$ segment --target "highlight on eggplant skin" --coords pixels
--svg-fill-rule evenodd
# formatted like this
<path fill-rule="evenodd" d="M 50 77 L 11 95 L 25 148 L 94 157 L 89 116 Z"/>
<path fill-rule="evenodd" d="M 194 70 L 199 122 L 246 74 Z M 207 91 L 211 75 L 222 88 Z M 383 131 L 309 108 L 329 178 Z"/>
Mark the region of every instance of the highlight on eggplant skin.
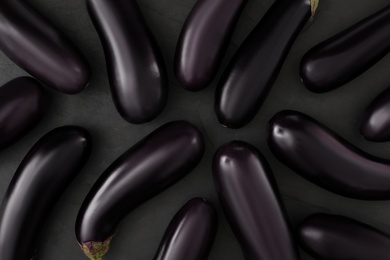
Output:
<path fill-rule="evenodd" d="M 361 133 L 365 139 L 376 142 L 383 142 L 390 141 L 390 89 L 387 89 L 375 98 L 367 108 L 364 113 L 361 123 Z"/>
<path fill-rule="evenodd" d="M 221 62 L 241 13 L 248 0 L 215 0 L 211 1 L 205 0 L 198 0 L 190 13 L 181 31 L 176 49 L 175 60 L 175 74 L 181 86 L 190 91 L 200 91 L 209 85 L 213 79 Z"/>
<path fill-rule="evenodd" d="M 167 102 L 168 90 L 168 80 L 162 55 L 156 42 L 143 17 L 136 0 L 87 0 L 87 7 L 91 18 L 100 37 L 103 47 L 106 59 L 108 76 L 110 84 L 113 101 L 120 115 L 128 122 L 134 124 L 140 124 L 148 122 L 157 117 L 163 110 Z"/>
<path fill-rule="evenodd" d="M 263 155 L 254 147 L 247 143 L 239 141 L 233 141 L 222 146 L 215 154 L 212 165 L 215 185 L 222 207 L 229 222 L 241 246 L 246 260 L 298 260 L 299 258 L 297 249 L 291 234 L 287 219 L 271 169 Z"/>
<path fill-rule="evenodd" d="M 20 77 L 12 80 L 0 87 L 0 149 L 3 149 L 11 144 L 15 142 L 36 126 L 43 116 L 47 107 L 48 101 L 48 97 L 39 83 L 31 77 Z"/>
<path fill-rule="evenodd" d="M 303 177 L 325 189 L 346 197 L 365 200 L 381 200 L 390 199 L 390 161 L 375 157 L 357 148 L 314 119 L 300 112 L 286 110 L 278 113 L 271 119 L 268 125 L 268 144 L 275 157 Z"/>
<path fill-rule="evenodd" d="M 220 123 L 224 126 L 231 128 L 240 128 L 244 126 L 252 120 L 260 109 L 277 77 L 288 54 L 296 38 L 303 27 L 311 18 L 319 4 L 319 0 L 292 0 L 288 1 L 276 1 L 267 12 L 262 19 L 245 40 L 239 48 L 227 67 L 218 84 L 215 95 L 215 112 Z"/>
<path fill-rule="evenodd" d="M 0 260 L 10 260 L 29 259 L 34 256 L 34 252 L 37 245 L 38 236 L 56 203 L 66 188 L 83 167 L 88 159 L 91 152 L 91 141 L 89 133 L 83 128 L 75 126 L 64 126 L 53 130 L 42 137 L 31 149 L 27 154 L 19 166 L 10 183 L 0 207 Z"/>
<path fill-rule="evenodd" d="M 341 260 L 350 259 L 357 260 L 390 259 L 390 237 L 378 230 L 366 224 L 357 221 L 353 219 L 341 216 L 318 213 L 311 216 L 304 220 L 298 229 L 297 235 L 301 245 L 308 252 L 317 259 L 332 260 Z"/>
<path fill-rule="evenodd" d="M 21 0 L 1 0 L 0 17 L 0 50 L 11 60 L 20 67 L 47 86 L 62 93 L 69 94 L 75 94 L 81 92 L 88 85 L 90 76 L 90 70 L 87 62 L 80 52 L 68 38 L 57 28 L 25 1 Z"/>
<path fill-rule="evenodd" d="M 91 259 L 99 259 L 108 252 L 110 244 L 119 223 L 126 215 L 139 205 L 166 188 L 173 184 L 193 170 L 200 161 L 204 153 L 205 146 L 203 137 L 196 127 L 185 121 L 173 121 L 162 126 L 150 134 L 127 151 L 109 166 L 99 178 L 88 194 L 79 211 L 76 223 L 76 237 L 83 252 Z"/>
<path fill-rule="evenodd" d="M 351 81 L 366 71 L 386 55 L 390 50 L 390 5 L 357 23 L 349 28 L 326 40 L 320 43 L 308 51 L 304 56 L 301 62 L 300 72 L 302 81 L 307 88 L 313 92 L 321 93 L 329 91 L 339 87 Z"/>
<path fill-rule="evenodd" d="M 187 202 L 173 218 L 168 227 L 161 242 L 154 260 L 203 260 L 207 259 L 216 235 L 218 223 L 218 219 L 217 214 L 213 206 L 206 199 L 200 198 L 194 198 Z"/>

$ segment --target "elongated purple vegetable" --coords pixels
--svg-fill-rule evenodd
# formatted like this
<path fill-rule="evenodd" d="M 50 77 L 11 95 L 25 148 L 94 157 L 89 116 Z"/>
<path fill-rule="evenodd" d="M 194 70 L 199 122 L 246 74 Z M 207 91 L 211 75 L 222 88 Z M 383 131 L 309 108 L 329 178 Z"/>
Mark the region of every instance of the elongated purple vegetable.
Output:
<path fill-rule="evenodd" d="M 67 37 L 25 1 L 21 0 L 2 0 L 0 4 L 0 50 L 14 62 L 37 79 L 46 85 L 60 92 L 67 94 L 75 94 L 83 90 L 89 83 L 90 72 L 89 67 L 85 59 Z"/>
<path fill-rule="evenodd" d="M 119 223 L 126 215 L 140 204 L 188 174 L 200 161 L 205 149 L 202 135 L 196 127 L 184 121 L 177 121 L 163 125 L 131 148 L 110 165 L 97 181 L 84 201 L 77 218 L 76 229 L 76 236 L 82 250 L 90 259 L 95 260 L 101 259 L 104 254 L 108 252 L 110 244 Z"/>
<path fill-rule="evenodd" d="M 66 126 L 55 129 L 44 136 L 35 144 L 22 161 L 10 183 L 0 208 L 0 260 L 27 260 L 33 257 L 37 242 L 37 238 L 55 204 L 65 189 L 82 168 L 89 157 L 91 149 L 91 142 L 89 133 L 84 128 L 73 126 Z"/>
<path fill-rule="evenodd" d="M 381 142 L 390 141 L 390 89 L 387 89 L 382 93 L 375 98 L 364 112 L 361 124 L 361 132 L 364 137 L 368 140 L 377 142 Z"/>
<path fill-rule="evenodd" d="M 278 159 L 303 177 L 324 188 L 341 195 L 348 197 L 359 199 L 373 200 L 390 199 L 390 161 L 378 158 L 364 152 L 346 141 L 326 127 L 307 115 L 294 111 L 283 111 L 276 114 L 270 121 L 268 127 L 268 143 L 271 150 Z"/>
<path fill-rule="evenodd" d="M 150 121 L 160 114 L 165 106 L 167 100 L 168 86 L 168 82 L 165 70 L 163 59 L 158 46 L 143 17 L 135 0 L 87 0 L 87 5 L 89 13 L 98 32 L 103 45 L 107 64 L 107 68 L 111 89 L 112 96 L 116 107 L 121 116 L 130 123 L 139 124 Z"/>
<path fill-rule="evenodd" d="M 212 205 L 207 200 L 200 198 L 196 198 L 187 202 L 173 218 L 166 231 L 160 245 L 154 260 L 205 260 L 210 252 L 217 230 L 218 220 L 216 212 Z"/>
<path fill-rule="evenodd" d="M 15 142 L 23 136 L 35 126 L 40 121 L 44 114 L 48 102 L 48 98 L 43 89 L 37 81 L 32 78 L 26 77 L 21 77 L 10 81 L 4 85 L 0 87 L 0 149 L 1 149 Z"/>
<path fill-rule="evenodd" d="M 223 125 L 230 128 L 238 128 L 242 127 L 251 121 L 257 113 L 269 92 L 280 71 L 286 57 L 298 34 L 306 23 L 315 12 L 318 6 L 319 0 L 277 0 L 268 11 L 263 18 L 246 39 L 230 62 L 220 81 L 216 91 L 215 102 L 215 109 L 219 122 Z"/>
<path fill-rule="evenodd" d="M 258 150 L 249 144 L 239 141 L 235 141 L 223 145 L 216 153 L 213 160 L 213 173 L 215 183 L 220 200 L 226 216 L 237 238 L 241 245 L 246 260 L 295 260 L 299 259 L 298 254 L 290 233 L 285 213 L 279 197 L 279 193 L 277 187 L 273 178 L 272 171 L 266 160 Z"/>
<path fill-rule="evenodd" d="M 303 82 L 308 89 L 314 92 L 326 92 L 341 86 L 347 83 L 360 75 L 376 63 L 390 51 L 390 5 L 383 9 L 314 47 L 306 53 L 301 62 L 300 74 Z"/>
<path fill-rule="evenodd" d="M 217 71 L 227 47 L 232 34 L 239 17 L 248 0 L 198 0 L 188 17 L 182 29 L 176 49 L 175 60 L 175 71 L 177 79 L 184 88 L 191 91 L 198 91 L 203 89 L 209 85 L 213 79 Z"/>
<path fill-rule="evenodd" d="M 381 260 L 390 259 L 390 237 L 378 230 L 368 225 L 349 218 L 335 215 L 321 214 L 315 214 L 303 221 L 298 230 L 298 237 L 304 249 L 306 250 L 317 259 L 330 260 L 345 260 L 349 259 L 358 260 Z"/>

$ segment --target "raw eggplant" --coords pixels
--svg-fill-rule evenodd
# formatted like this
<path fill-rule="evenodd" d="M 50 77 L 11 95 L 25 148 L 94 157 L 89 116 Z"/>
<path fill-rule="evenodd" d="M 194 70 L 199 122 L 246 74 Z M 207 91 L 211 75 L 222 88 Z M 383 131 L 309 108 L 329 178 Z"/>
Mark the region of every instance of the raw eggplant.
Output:
<path fill-rule="evenodd" d="M 288 222 L 279 195 L 278 189 L 273 177 L 271 169 L 263 155 L 254 147 L 249 144 L 238 141 L 233 141 L 222 146 L 216 153 L 213 160 L 213 174 L 216 187 L 220 200 L 226 216 L 242 248 L 246 260 L 295 260 L 299 259 L 297 250 L 289 230 Z"/>
<path fill-rule="evenodd" d="M 48 97 L 38 82 L 32 78 L 28 77 L 20 77 L 12 80 L 0 87 L 0 150 L 15 142 L 36 126 L 43 116 L 47 107 L 48 101 Z"/>
<path fill-rule="evenodd" d="M 341 216 L 317 213 L 307 218 L 298 228 L 298 238 L 303 248 L 317 259 L 330 260 L 344 260 L 348 259 L 359 260 L 379 260 L 390 259 L 390 237 L 378 230 L 368 225 L 346 217 Z"/>
<path fill-rule="evenodd" d="M 80 92 L 88 85 L 90 76 L 90 70 L 86 60 L 70 40 L 44 17 L 25 1 L 21 0 L 2 0 L 0 4 L 0 50 L 11 60 L 34 77 L 49 87 L 66 94 L 75 94 Z"/>
<path fill-rule="evenodd" d="M 368 140 L 377 142 L 381 142 L 390 141 L 390 89 L 388 89 L 376 97 L 364 112 L 361 124 L 361 134 Z"/>
<path fill-rule="evenodd" d="M 302 81 L 309 90 L 319 93 L 329 91 L 347 83 L 360 75 L 376 63 L 390 51 L 390 5 L 383 9 L 314 47 L 305 54 L 301 62 L 300 72 Z"/>
<path fill-rule="evenodd" d="M 137 206 L 174 183 L 190 172 L 201 161 L 205 148 L 203 137 L 197 128 L 185 121 L 174 121 L 166 124 L 156 130 L 131 148 L 110 165 L 93 186 L 83 203 L 78 215 L 76 225 L 76 236 L 82 250 L 92 260 L 102 259 L 103 255 L 108 252 L 111 241 L 116 231 L 116 227 L 123 218 Z"/>
<path fill-rule="evenodd" d="M 390 161 L 378 158 L 364 152 L 346 141 L 326 127 L 321 124 L 314 119 L 300 112 L 287 110 L 278 113 L 271 119 L 268 125 L 268 143 L 271 150 L 278 159 L 303 177 L 328 190 L 344 196 L 357 199 L 374 200 L 390 199 Z"/>
<path fill-rule="evenodd" d="M 113 100 L 116 107 L 121 116 L 127 121 L 134 124 L 141 124 L 152 120 L 160 114 L 165 106 L 167 100 L 168 90 L 168 80 L 166 74 L 163 58 L 158 46 L 143 17 L 135 0 L 87 0 L 88 11 L 99 34 L 104 49 L 107 65 L 107 70 L 110 83 Z"/>
<path fill-rule="evenodd" d="M 200 198 L 194 198 L 187 202 L 173 218 L 168 227 L 161 242 L 154 260 L 206 260 L 210 251 L 216 235 L 218 220 L 216 212 L 211 203 L 204 199 Z"/>
<path fill-rule="evenodd" d="M 27 260 L 34 256 L 35 251 L 37 244 L 37 237 L 40 231 L 44 226 L 49 216 L 51 211 L 66 188 L 83 167 L 89 157 L 91 150 L 91 142 L 89 133 L 83 128 L 75 126 L 65 126 L 53 130 L 41 138 L 31 149 L 25 157 L 18 168 L 10 183 L 0 207 L 0 260 Z"/>
<path fill-rule="evenodd" d="M 267 96 L 279 73 L 286 57 L 300 31 L 316 10 L 319 0 L 277 0 L 250 34 L 239 48 L 235 55 L 230 62 L 222 77 L 216 90 L 215 101 L 215 109 L 219 122 L 223 125 L 230 128 L 238 128 L 242 127 L 251 121 L 255 116 Z"/>
<path fill-rule="evenodd" d="M 180 84 L 186 89 L 190 91 L 200 91 L 209 85 L 213 79 L 221 62 L 238 19 L 247 1 L 248 0 L 198 0 L 188 17 L 182 29 L 176 49 L 175 60 L 175 74 Z"/>

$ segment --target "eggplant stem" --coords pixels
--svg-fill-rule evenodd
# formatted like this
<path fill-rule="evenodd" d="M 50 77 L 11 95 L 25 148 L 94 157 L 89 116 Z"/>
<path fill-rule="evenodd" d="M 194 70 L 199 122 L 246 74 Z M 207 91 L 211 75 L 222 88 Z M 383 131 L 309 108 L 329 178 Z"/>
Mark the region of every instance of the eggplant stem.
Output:
<path fill-rule="evenodd" d="M 311 17 L 310 19 L 312 20 L 314 16 L 315 15 L 319 5 L 320 0 L 310 0 L 311 12 Z"/>
<path fill-rule="evenodd" d="M 102 260 L 104 255 L 108 252 L 110 248 L 110 244 L 115 234 L 114 234 L 102 242 L 95 241 L 91 241 L 80 243 L 79 244 L 79 245 L 81 249 L 87 257 L 91 260 Z"/>

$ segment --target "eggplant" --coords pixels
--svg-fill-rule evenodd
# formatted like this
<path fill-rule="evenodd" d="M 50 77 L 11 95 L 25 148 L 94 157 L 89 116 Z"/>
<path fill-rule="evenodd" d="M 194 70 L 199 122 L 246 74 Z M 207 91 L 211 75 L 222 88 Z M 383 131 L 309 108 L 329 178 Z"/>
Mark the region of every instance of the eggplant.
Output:
<path fill-rule="evenodd" d="M 40 230 L 44 227 L 52 209 L 66 188 L 83 167 L 88 159 L 91 152 L 91 139 L 89 134 L 85 129 L 75 126 L 64 126 L 51 131 L 41 138 L 31 149 L 27 154 L 16 171 L 10 183 L 0 207 L 0 260 L 27 260 L 34 256 L 34 252 L 36 248 L 37 240 Z"/>
<path fill-rule="evenodd" d="M 300 112 L 284 110 L 278 113 L 271 119 L 268 125 L 268 143 L 271 150 L 278 159 L 293 170 L 305 178 L 323 188 L 343 196 L 357 199 L 368 200 L 381 200 L 390 199 L 390 161 L 375 157 L 361 150 L 348 142 L 314 119 Z"/>
<path fill-rule="evenodd" d="M 390 237 L 378 230 L 368 225 L 346 217 L 335 215 L 323 214 L 317 213 L 304 220 L 298 229 L 297 236 L 303 248 L 317 259 L 330 260 L 344 260 L 349 259 L 357 260 L 390 259 Z"/>
<path fill-rule="evenodd" d="M 304 56 L 301 62 L 300 70 L 301 78 L 305 86 L 310 90 L 318 93 L 330 91 L 347 83 L 359 76 L 371 67 L 386 55 L 390 50 L 390 5 L 383 9 L 355 24 L 349 28 L 326 40 L 320 43 L 308 51 Z"/>
<path fill-rule="evenodd" d="M 381 142 L 390 141 L 390 88 L 389 88 L 376 97 L 371 103 L 365 111 L 361 123 L 361 127 L 360 131 L 364 138 L 371 141 L 377 142 Z"/>
<path fill-rule="evenodd" d="M 90 76 L 90 70 L 87 62 L 80 52 L 68 38 L 57 28 L 25 1 L 19 0 L 2 0 L 0 4 L 0 49 L 7 57 L 24 70 L 49 87 L 66 94 L 75 94 L 80 92 L 88 85 Z"/>
<path fill-rule="evenodd" d="M 187 202 L 173 218 L 168 227 L 161 242 L 157 253 L 153 260 L 206 260 L 210 251 L 216 235 L 218 222 L 217 214 L 213 206 L 206 199 L 198 198 L 194 198 Z"/>
<path fill-rule="evenodd" d="M 278 75 L 289 51 L 299 33 L 303 27 L 315 12 L 320 0 L 288 0 L 290 1 L 277 0 L 268 11 L 263 18 L 250 34 L 239 48 L 227 67 L 217 86 L 215 97 L 215 112 L 220 123 L 225 126 L 231 128 L 240 128 L 244 126 L 253 119 L 263 103 Z"/>
<path fill-rule="evenodd" d="M 89 13 L 100 37 L 104 50 L 107 64 L 107 68 L 111 91 L 114 103 L 120 115 L 127 121 L 134 124 L 141 124 L 150 121 L 159 115 L 165 106 L 167 100 L 168 90 L 168 80 L 162 55 L 156 42 L 143 17 L 135 0 L 87 0 L 87 5 Z"/>
<path fill-rule="evenodd" d="M 214 156 L 212 165 L 215 184 L 220 201 L 226 216 L 242 248 L 246 260 L 295 260 L 299 259 L 297 250 L 290 233 L 287 219 L 271 169 L 263 155 L 254 147 L 247 143 L 239 141 L 234 141 L 221 146 Z"/>
<path fill-rule="evenodd" d="M 83 252 L 92 260 L 102 259 L 103 255 L 107 253 L 118 224 L 127 214 L 139 205 L 177 181 L 193 170 L 202 158 L 205 148 L 203 137 L 196 127 L 185 121 L 174 121 L 160 127 L 131 148 L 110 165 L 99 178 L 88 194 L 82 205 L 77 218 L 76 227 L 76 237 Z"/>
<path fill-rule="evenodd" d="M 198 0 L 188 17 L 182 29 L 176 49 L 175 60 L 175 74 L 180 84 L 186 89 L 190 91 L 200 91 L 209 85 L 214 78 L 220 64 L 240 15 L 248 0 L 215 0 L 211 1 L 205 0 Z"/>
<path fill-rule="evenodd" d="M 0 150 L 15 142 L 36 126 L 43 116 L 47 107 L 48 101 L 48 97 L 39 83 L 31 77 L 20 77 L 12 80 L 0 87 Z"/>

